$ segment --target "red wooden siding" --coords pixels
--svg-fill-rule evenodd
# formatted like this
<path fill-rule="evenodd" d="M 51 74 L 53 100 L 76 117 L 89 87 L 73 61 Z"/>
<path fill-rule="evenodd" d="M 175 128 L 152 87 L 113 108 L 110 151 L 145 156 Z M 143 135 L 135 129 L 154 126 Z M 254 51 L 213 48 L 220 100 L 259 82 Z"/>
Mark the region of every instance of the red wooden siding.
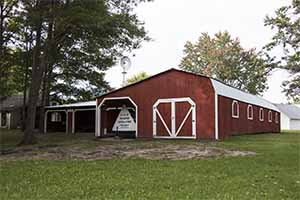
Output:
<path fill-rule="evenodd" d="M 219 129 L 219 138 L 225 138 L 231 135 L 246 134 L 255 133 L 276 132 L 280 132 L 280 113 L 272 110 L 272 122 L 268 122 L 268 113 L 271 109 L 264 108 L 264 121 L 259 121 L 259 110 L 261 107 L 252 104 L 253 110 L 253 120 L 248 119 L 247 110 L 249 104 L 247 103 L 241 102 L 237 100 L 239 105 L 239 118 L 232 118 L 232 103 L 233 99 L 221 96 L 218 96 L 218 109 L 219 117 L 218 115 Z M 275 122 L 275 113 L 278 113 L 278 123 Z"/>
<path fill-rule="evenodd" d="M 106 97 L 123 97 L 128 96 L 138 105 L 138 137 L 153 138 L 152 109 L 153 105 L 158 99 L 169 98 L 175 98 L 190 97 L 196 104 L 196 125 L 197 139 L 214 139 L 215 124 L 214 117 L 215 119 L 214 108 L 214 91 L 210 79 L 206 77 L 197 76 L 190 74 L 174 70 L 170 70 L 166 72 L 137 84 L 130 86 L 98 98 L 97 105 Z M 185 129 L 180 133 L 181 135 L 188 134 L 190 128 L 186 127 L 182 127 Z M 178 105 L 178 113 L 181 109 L 185 110 L 184 106 Z M 178 118 L 176 125 L 180 123 Z M 163 116 L 165 120 L 168 116 Z M 164 114 L 169 116 L 169 113 Z"/>

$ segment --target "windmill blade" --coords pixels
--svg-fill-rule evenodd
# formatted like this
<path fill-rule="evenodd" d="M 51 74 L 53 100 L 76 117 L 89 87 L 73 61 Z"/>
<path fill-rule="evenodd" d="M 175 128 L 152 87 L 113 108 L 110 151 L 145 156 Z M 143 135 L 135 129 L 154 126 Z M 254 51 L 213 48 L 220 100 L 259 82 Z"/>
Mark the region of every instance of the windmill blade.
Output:
<path fill-rule="evenodd" d="M 131 61 L 129 57 L 125 56 L 121 58 L 120 63 L 120 64 L 124 71 L 128 71 L 131 65 Z"/>

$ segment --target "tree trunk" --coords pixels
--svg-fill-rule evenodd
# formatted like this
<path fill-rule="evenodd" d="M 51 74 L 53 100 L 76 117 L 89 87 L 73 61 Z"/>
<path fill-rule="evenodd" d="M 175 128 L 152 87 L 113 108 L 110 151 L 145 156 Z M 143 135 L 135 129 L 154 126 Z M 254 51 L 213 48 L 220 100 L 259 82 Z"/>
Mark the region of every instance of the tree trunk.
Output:
<path fill-rule="evenodd" d="M 37 27 L 36 36 L 36 43 L 34 51 L 31 78 L 31 82 L 29 91 L 28 104 L 26 122 L 26 127 L 25 129 L 23 138 L 20 144 L 21 145 L 32 144 L 36 143 L 34 132 L 36 116 L 36 109 L 39 98 L 39 93 L 41 85 L 42 80 L 42 76 L 44 72 L 45 66 L 45 56 L 41 54 L 41 41 L 42 23 L 42 19 L 40 19 L 40 21 Z"/>
<path fill-rule="evenodd" d="M 28 61 L 26 61 L 25 71 L 24 80 L 23 94 L 23 98 L 22 113 L 22 130 L 25 130 L 26 126 L 25 120 L 26 118 L 26 106 L 27 94 L 27 90 L 28 76 L 28 72 L 29 66 L 27 64 Z"/>
<path fill-rule="evenodd" d="M 45 110 L 45 106 L 49 104 L 49 81 L 50 81 L 49 77 L 51 73 L 51 69 L 52 67 L 51 62 L 52 64 L 52 59 L 53 43 L 53 19 L 51 18 L 48 29 L 48 34 L 47 40 L 45 46 L 45 69 L 43 78 L 42 89 L 42 98 L 40 107 L 40 111 L 39 128 L 41 132 L 44 132 L 44 124 Z"/>
<path fill-rule="evenodd" d="M 44 131 L 44 125 L 45 109 L 46 103 L 47 87 L 47 68 L 46 66 L 45 72 L 43 78 L 42 84 L 41 97 L 41 101 L 40 108 L 39 113 L 40 111 L 39 126 L 40 132 L 43 133 Z"/>
<path fill-rule="evenodd" d="M 22 130 L 24 131 L 26 127 L 25 118 L 26 120 L 27 112 L 26 108 L 27 106 L 27 100 L 28 90 L 27 92 L 28 87 L 28 83 L 29 67 L 30 64 L 29 64 L 31 45 L 31 40 L 30 42 L 28 38 L 26 40 L 26 54 L 25 69 L 24 80 L 23 95 L 23 99 L 22 116 Z M 31 31 L 31 37 L 29 38 L 32 38 L 32 33 Z"/>

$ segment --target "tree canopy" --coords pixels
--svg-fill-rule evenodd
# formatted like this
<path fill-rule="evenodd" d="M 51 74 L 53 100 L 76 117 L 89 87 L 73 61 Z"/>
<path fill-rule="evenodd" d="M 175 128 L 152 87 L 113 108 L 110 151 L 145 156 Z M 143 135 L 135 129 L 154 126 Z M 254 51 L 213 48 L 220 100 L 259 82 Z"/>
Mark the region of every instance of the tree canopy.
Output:
<path fill-rule="evenodd" d="M 133 0 L 129 1 L 121 0 L 117 1 L 109 0 L 92 1 L 68 0 L 52 0 L 48 1 L 38 0 L 33 1 L 11 0 L 1 1 L 3 13 L 3 33 L 0 41 L 7 41 L 4 46 L 14 59 L 13 60 L 23 64 L 23 66 L 18 66 L 12 62 L 6 63 L 7 68 L 1 67 L 1 89 L 2 95 L 9 95 L 23 91 L 25 75 L 27 69 L 30 76 L 31 68 L 34 45 L 36 38 L 35 26 L 38 20 L 41 20 L 41 51 L 46 53 L 47 63 L 47 67 L 43 83 L 46 87 L 48 99 L 62 102 L 75 101 L 91 100 L 94 95 L 98 95 L 111 89 L 108 84 L 104 79 L 105 71 L 110 67 L 115 64 L 115 60 L 122 55 L 123 52 L 132 50 L 140 47 L 141 42 L 149 39 L 146 34 L 143 24 L 132 11 L 138 4 L 147 0 Z M 15 58 L 17 50 L 20 56 L 27 57 L 27 60 L 20 62 L 20 58 Z M 1 56 L 1 61 L 9 61 L 9 55 L 7 52 L 6 56 Z M 23 73 L 16 74 L 15 71 L 20 71 L 21 68 Z M 27 82 L 31 80 L 29 75 Z M 24 81 L 12 81 L 16 79 Z M 29 66 L 25 67 L 27 61 Z"/>
<path fill-rule="evenodd" d="M 19 28 L 18 25 L 14 19 L 17 13 L 18 4 L 18 0 L 7 0 L 5 1 L 1 0 L 0 3 L 0 96 L 6 96 L 10 95 L 15 94 L 22 91 L 22 76 L 23 72 L 21 68 L 18 66 L 23 58 L 22 53 L 17 49 L 11 48 L 11 44 L 15 41 L 15 35 Z"/>
<path fill-rule="evenodd" d="M 61 102 L 68 101 L 91 100 L 94 96 L 110 90 L 108 83 L 104 80 L 105 73 L 123 53 L 139 48 L 142 42 L 149 39 L 142 23 L 133 11 L 138 4 L 148 0 L 92 0 L 88 1 L 78 0 L 5 0 L 0 2 L 1 17 L 0 26 L 1 36 L 0 40 L 1 60 L 1 84 L 1 91 L 8 91 L 12 91 L 10 81 L 16 83 L 22 83 L 15 86 L 17 91 L 29 91 L 25 133 L 23 143 L 32 143 L 33 139 L 32 131 L 35 126 L 36 104 L 41 101 L 41 119 L 43 119 L 43 107 L 48 104 L 51 98 Z M 20 71 L 23 73 L 15 73 Z M 6 95 L 11 95 L 7 92 Z"/>
<path fill-rule="evenodd" d="M 284 6 L 275 11 L 275 16 L 266 16 L 265 21 L 265 26 L 269 26 L 276 31 L 275 35 L 272 37 L 272 41 L 265 46 L 265 49 L 270 52 L 276 48 L 282 50 L 283 56 L 280 58 L 278 68 L 282 68 L 288 70 L 292 75 L 291 80 L 286 81 L 283 83 L 284 91 L 289 99 L 290 100 L 296 102 L 300 102 L 300 0 L 292 0 L 291 5 Z"/>
<path fill-rule="evenodd" d="M 207 33 L 202 33 L 197 42 L 194 43 L 190 42 L 186 42 L 184 49 L 184 55 L 179 66 L 184 70 L 216 78 L 232 86 L 254 94 L 260 94 L 267 89 L 267 77 L 270 71 L 268 68 L 269 66 L 269 58 L 264 56 L 261 52 L 256 53 L 255 49 L 248 49 L 250 50 L 243 49 L 238 38 L 233 39 L 227 31 L 223 32 L 219 32 L 212 37 Z"/>
<path fill-rule="evenodd" d="M 145 79 L 151 76 L 149 75 L 145 72 L 143 72 L 145 71 L 141 72 L 137 74 L 132 76 L 133 77 L 128 78 L 126 82 L 127 82 L 127 85 L 135 83 Z"/>

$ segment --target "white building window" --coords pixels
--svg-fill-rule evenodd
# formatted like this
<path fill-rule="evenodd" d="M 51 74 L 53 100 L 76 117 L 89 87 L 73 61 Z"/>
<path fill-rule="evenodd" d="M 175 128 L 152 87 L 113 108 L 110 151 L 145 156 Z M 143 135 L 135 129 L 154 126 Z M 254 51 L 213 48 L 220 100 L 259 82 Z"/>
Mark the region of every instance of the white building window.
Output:
<path fill-rule="evenodd" d="M 249 120 L 253 120 L 253 109 L 252 105 L 248 105 L 247 110 L 247 116 Z"/>
<path fill-rule="evenodd" d="M 232 117 L 235 118 L 239 118 L 239 105 L 237 101 L 235 100 L 233 100 L 232 105 Z"/>
<path fill-rule="evenodd" d="M 276 111 L 275 116 L 275 122 L 277 125 L 279 121 L 278 118 L 278 113 Z"/>
<path fill-rule="evenodd" d="M 51 122 L 61 122 L 61 114 L 58 112 L 55 112 L 51 113 Z"/>
<path fill-rule="evenodd" d="M 264 121 L 264 110 L 265 109 L 261 108 L 259 110 L 259 119 L 260 121 Z"/>
<path fill-rule="evenodd" d="M 272 122 L 272 111 L 269 111 L 268 114 L 268 121 L 271 122 Z"/>

